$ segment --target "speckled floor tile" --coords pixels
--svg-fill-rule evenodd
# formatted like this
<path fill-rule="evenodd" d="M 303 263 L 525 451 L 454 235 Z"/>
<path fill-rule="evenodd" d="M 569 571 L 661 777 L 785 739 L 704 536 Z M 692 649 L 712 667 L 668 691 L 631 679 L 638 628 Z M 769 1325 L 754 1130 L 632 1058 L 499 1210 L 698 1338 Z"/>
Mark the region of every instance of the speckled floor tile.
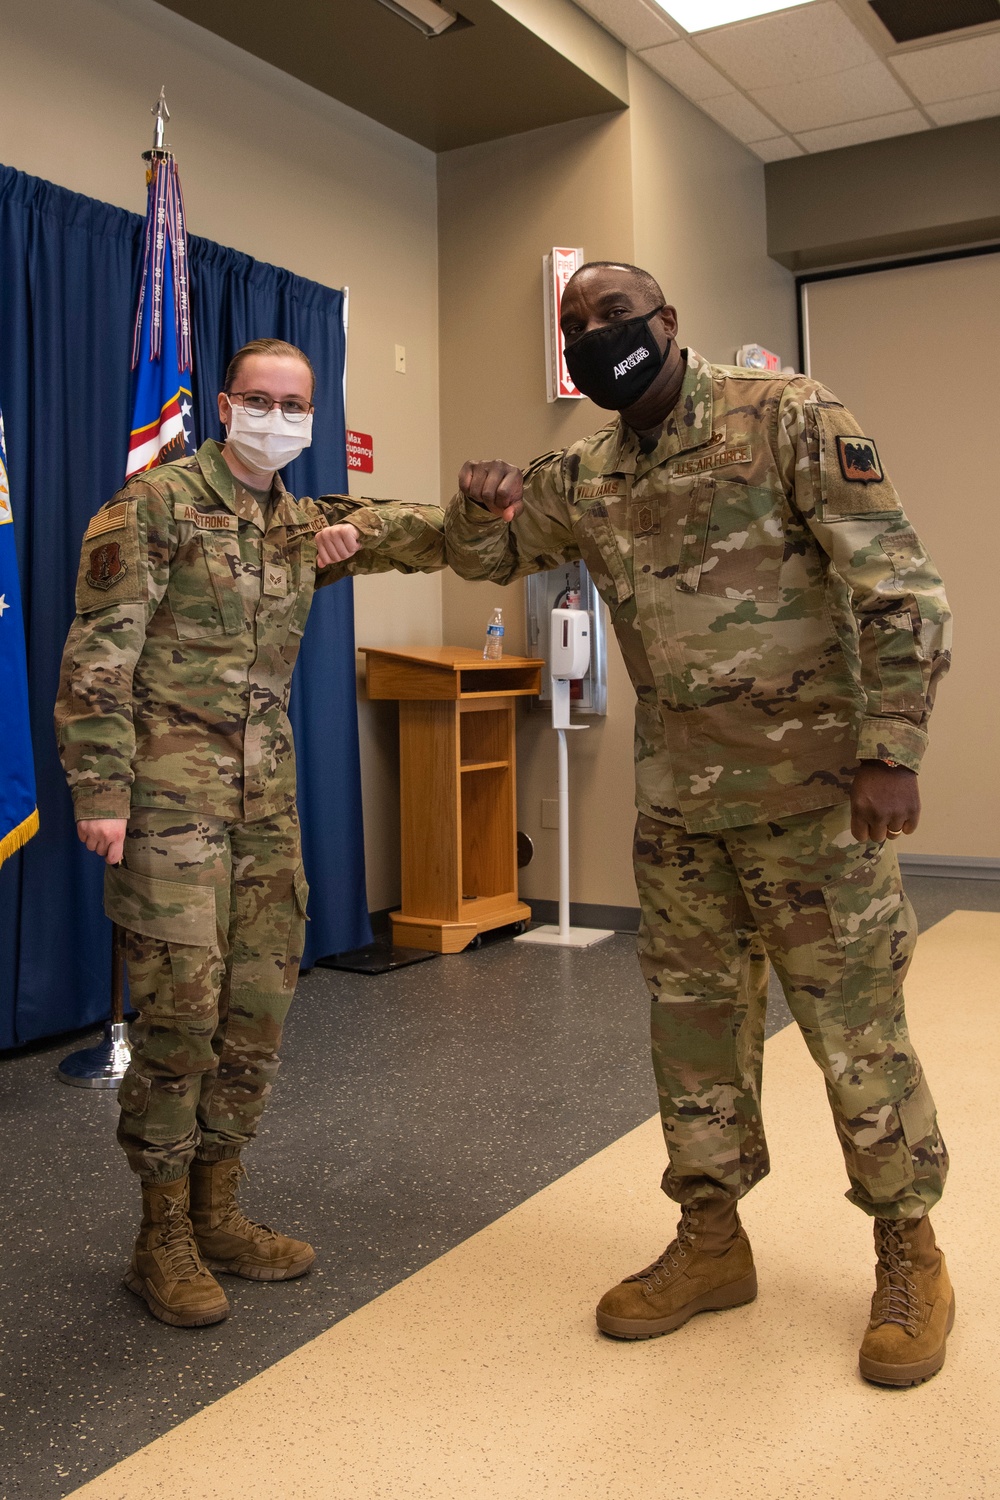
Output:
<path fill-rule="evenodd" d="M 954 913 L 923 939 L 908 982 L 911 1027 L 932 1082 L 954 1158 L 953 1181 L 934 1219 L 956 1282 L 959 1312 L 945 1368 L 931 1383 L 905 1392 L 869 1387 L 856 1372 L 856 1352 L 873 1280 L 870 1222 L 843 1201 L 844 1171 L 819 1078 L 793 1028 L 769 1041 L 764 1075 L 773 1172 L 744 1205 L 762 1287 L 755 1305 L 694 1320 L 670 1337 L 632 1345 L 604 1339 L 593 1329 L 592 1306 L 608 1283 L 652 1258 L 669 1233 L 670 1208 L 655 1189 L 663 1154 L 653 1118 L 295 1353 L 82 1489 L 79 1500 L 243 1500 L 248 1492 L 320 1500 L 503 1500 L 647 1500 L 651 1496 L 752 1496 L 754 1500 L 853 1500 L 860 1495 L 918 1495 L 940 1500 L 986 1500 L 995 1495 L 1000 1452 L 995 1399 L 999 1343 L 980 1203 L 1000 1150 L 1000 1119 L 981 1102 L 992 1097 L 1000 1024 L 996 977 L 1000 963 L 1000 915 Z"/>
<path fill-rule="evenodd" d="M 68 1492 L 260 1372 L 502 1215 L 646 1119 L 656 1106 L 646 1038 L 647 1004 L 634 956 L 634 938 L 621 936 L 584 953 L 527 947 L 505 940 L 374 979 L 316 969 L 304 978 L 289 1020 L 284 1066 L 259 1140 L 247 1156 L 246 1206 L 258 1216 L 311 1239 L 320 1254 L 315 1272 L 298 1282 L 272 1285 L 227 1281 L 235 1314 L 218 1327 L 188 1333 L 157 1325 L 119 1284 L 138 1217 L 138 1190 L 113 1139 L 117 1108 L 112 1095 L 66 1088 L 53 1077 L 58 1059 L 90 1037 L 0 1059 L 0 1124 L 4 1141 L 0 1185 L 5 1250 L 0 1260 L 0 1500 L 51 1500 Z M 907 883 L 925 927 L 959 894 L 1000 908 L 1000 883 L 920 879 Z M 780 991 L 771 986 L 769 1035 L 789 1020 Z"/>

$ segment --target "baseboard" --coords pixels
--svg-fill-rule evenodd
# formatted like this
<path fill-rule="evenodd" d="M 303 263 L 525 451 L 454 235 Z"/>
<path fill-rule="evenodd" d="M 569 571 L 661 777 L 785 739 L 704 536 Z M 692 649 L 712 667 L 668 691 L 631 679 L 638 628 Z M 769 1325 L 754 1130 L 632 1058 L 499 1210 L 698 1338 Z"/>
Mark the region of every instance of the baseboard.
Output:
<path fill-rule="evenodd" d="M 607 928 L 626 933 L 636 933 L 639 923 L 639 908 L 574 902 L 570 904 L 570 922 L 572 926 L 596 928 Z M 532 910 L 532 919 L 539 922 L 555 924 L 558 920 L 558 901 L 524 898 Z"/>
<path fill-rule="evenodd" d="M 1000 881 L 1000 858 L 989 858 L 935 855 L 928 855 L 899 851 L 899 864 L 904 875 Z"/>

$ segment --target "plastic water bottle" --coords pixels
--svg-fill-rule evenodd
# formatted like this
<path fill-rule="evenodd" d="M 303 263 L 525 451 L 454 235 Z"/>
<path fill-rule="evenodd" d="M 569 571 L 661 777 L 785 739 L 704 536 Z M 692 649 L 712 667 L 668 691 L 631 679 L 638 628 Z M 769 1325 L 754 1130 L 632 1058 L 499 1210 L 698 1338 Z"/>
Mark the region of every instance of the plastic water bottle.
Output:
<path fill-rule="evenodd" d="M 486 629 L 486 637 L 483 652 L 483 660 L 494 661 L 502 659 L 504 629 L 502 608 L 495 608 Z"/>

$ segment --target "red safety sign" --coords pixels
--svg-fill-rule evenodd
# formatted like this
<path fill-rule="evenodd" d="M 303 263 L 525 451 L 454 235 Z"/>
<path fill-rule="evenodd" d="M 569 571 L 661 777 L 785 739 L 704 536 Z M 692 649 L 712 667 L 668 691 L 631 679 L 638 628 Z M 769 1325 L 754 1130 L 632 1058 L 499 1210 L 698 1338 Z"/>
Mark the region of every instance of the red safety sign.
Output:
<path fill-rule="evenodd" d="M 347 469 L 367 473 L 373 472 L 373 440 L 371 435 L 348 430 L 346 433 Z"/>

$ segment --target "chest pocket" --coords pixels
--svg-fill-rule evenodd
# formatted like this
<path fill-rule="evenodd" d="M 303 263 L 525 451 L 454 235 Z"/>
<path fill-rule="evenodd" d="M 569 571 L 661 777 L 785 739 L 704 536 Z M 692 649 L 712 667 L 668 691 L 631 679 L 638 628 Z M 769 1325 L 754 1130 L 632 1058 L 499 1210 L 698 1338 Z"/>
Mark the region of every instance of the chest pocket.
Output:
<path fill-rule="evenodd" d="M 241 562 L 237 532 L 232 531 L 205 531 L 185 524 L 173 562 L 167 592 L 167 601 L 179 639 L 184 640 L 216 635 L 238 635 L 247 629 L 246 614 L 235 578 Z"/>
<path fill-rule="evenodd" d="M 278 560 L 287 580 L 287 592 L 283 601 L 276 598 L 268 601 L 276 616 L 283 612 L 287 621 L 287 630 L 292 639 L 288 644 L 297 652 L 299 640 L 304 632 L 314 594 L 316 567 L 316 549 L 313 529 L 310 525 L 287 528 L 285 543 Z"/>
<path fill-rule="evenodd" d="M 677 587 L 686 592 L 727 599 L 775 602 L 781 598 L 780 573 L 784 548 L 784 532 L 773 490 L 714 476 L 701 476 L 692 491 L 682 543 Z"/>
<path fill-rule="evenodd" d="M 582 558 L 598 590 L 613 613 L 617 607 L 632 596 L 633 590 L 619 546 L 616 534 L 603 503 L 597 502 L 578 514 L 574 528 Z"/>

